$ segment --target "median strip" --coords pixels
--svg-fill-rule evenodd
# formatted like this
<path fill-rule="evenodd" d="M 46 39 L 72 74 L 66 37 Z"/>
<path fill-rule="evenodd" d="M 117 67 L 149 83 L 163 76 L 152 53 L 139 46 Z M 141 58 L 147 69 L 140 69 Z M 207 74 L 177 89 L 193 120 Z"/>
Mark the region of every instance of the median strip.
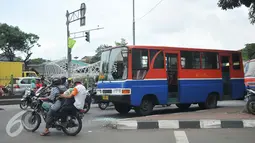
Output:
<path fill-rule="evenodd" d="M 255 120 L 248 120 L 244 119 L 246 120 L 168 120 L 148 121 L 141 121 L 131 120 L 127 121 L 121 120 L 112 121 L 110 126 L 114 129 L 130 129 L 134 130 L 145 129 L 201 129 L 206 128 L 204 129 L 223 128 L 255 128 Z"/>

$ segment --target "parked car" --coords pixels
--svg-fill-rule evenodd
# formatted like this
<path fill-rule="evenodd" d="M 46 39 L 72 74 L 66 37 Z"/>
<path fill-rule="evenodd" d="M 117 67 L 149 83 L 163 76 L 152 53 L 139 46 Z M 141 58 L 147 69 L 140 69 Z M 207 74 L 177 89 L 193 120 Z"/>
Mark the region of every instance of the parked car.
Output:
<path fill-rule="evenodd" d="M 36 77 L 16 77 L 18 78 L 14 78 L 13 81 L 13 95 L 17 96 L 21 96 L 24 95 L 26 89 L 31 87 L 31 83 L 32 79 L 38 80 L 42 80 L 40 78 Z M 7 88 L 9 93 L 11 90 L 11 84 L 9 84 Z M 49 82 L 45 81 L 48 86 Z"/>

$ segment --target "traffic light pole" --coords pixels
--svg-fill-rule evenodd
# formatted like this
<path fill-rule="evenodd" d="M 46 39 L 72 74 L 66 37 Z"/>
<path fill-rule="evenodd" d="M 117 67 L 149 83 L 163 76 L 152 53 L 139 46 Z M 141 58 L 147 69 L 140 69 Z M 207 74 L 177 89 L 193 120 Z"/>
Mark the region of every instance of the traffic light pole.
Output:
<path fill-rule="evenodd" d="M 69 26 L 69 21 L 68 16 L 69 18 L 69 14 L 68 10 L 66 14 L 67 20 L 66 24 L 67 26 L 67 73 L 68 71 L 67 75 L 68 73 L 67 77 L 70 77 L 71 76 L 70 72 L 70 68 L 71 64 L 70 65 L 71 61 L 71 48 L 68 47 L 69 41 L 68 43 L 70 35 Z"/>
<path fill-rule="evenodd" d="M 72 59 L 71 52 L 71 48 L 69 48 L 69 40 L 70 34 L 69 27 L 70 23 L 74 22 L 78 20 L 80 20 L 80 26 L 84 26 L 85 24 L 86 17 L 85 16 L 86 11 L 86 7 L 85 3 L 82 3 L 80 7 L 81 8 L 77 10 L 70 13 L 69 13 L 67 9 L 66 15 L 67 21 L 66 20 L 67 32 L 67 71 L 68 77 L 71 77 L 71 57 Z"/>

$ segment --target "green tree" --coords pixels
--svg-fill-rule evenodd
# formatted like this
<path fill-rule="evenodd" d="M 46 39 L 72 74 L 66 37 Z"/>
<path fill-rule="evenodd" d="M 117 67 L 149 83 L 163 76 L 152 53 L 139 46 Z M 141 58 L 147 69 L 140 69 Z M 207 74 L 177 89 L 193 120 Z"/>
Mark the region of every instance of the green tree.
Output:
<path fill-rule="evenodd" d="M 27 67 L 27 63 L 29 62 L 29 58 L 30 58 L 32 54 L 31 49 L 35 46 L 36 46 L 40 47 L 39 43 L 38 45 L 39 36 L 36 35 L 31 33 L 26 33 L 20 30 L 19 27 L 16 26 L 16 27 L 9 25 L 8 25 L 5 23 L 0 23 L 0 50 L 4 52 L 3 53 L 9 60 L 10 61 L 14 61 L 15 56 L 15 52 L 19 51 L 25 53 L 26 55 L 24 62 L 25 63 L 25 67 Z"/>
<path fill-rule="evenodd" d="M 111 46 L 107 45 L 103 44 L 104 45 L 101 45 L 97 48 L 95 52 L 97 53 L 91 58 L 90 63 L 94 63 L 100 61 L 103 48 L 104 49 L 109 47 Z"/>
<path fill-rule="evenodd" d="M 48 60 L 41 58 L 34 58 L 36 59 L 31 59 L 29 62 L 29 64 L 41 64 L 48 61 Z"/>
<path fill-rule="evenodd" d="M 248 43 L 250 44 L 246 44 L 245 46 L 246 47 L 241 50 L 242 54 L 242 57 L 244 61 L 252 59 L 255 59 L 255 43 Z"/>
<path fill-rule="evenodd" d="M 253 24 L 255 23 L 255 0 L 219 0 L 218 2 L 218 6 L 223 10 L 233 9 L 239 7 L 241 7 L 243 5 L 248 8 L 249 8 L 249 14 L 248 12 L 250 23 Z"/>
<path fill-rule="evenodd" d="M 120 42 L 116 42 L 115 40 L 115 45 L 118 46 L 126 46 L 128 44 L 124 38 L 123 39 L 122 37 Z"/>
<path fill-rule="evenodd" d="M 111 46 L 103 44 L 101 45 L 97 48 L 95 52 L 97 53 L 91 58 L 91 59 L 90 63 L 94 63 L 100 61 L 102 52 L 103 49 L 111 47 Z M 128 44 L 124 38 L 121 38 L 120 42 L 116 42 L 115 40 L 115 46 L 126 46 Z"/>

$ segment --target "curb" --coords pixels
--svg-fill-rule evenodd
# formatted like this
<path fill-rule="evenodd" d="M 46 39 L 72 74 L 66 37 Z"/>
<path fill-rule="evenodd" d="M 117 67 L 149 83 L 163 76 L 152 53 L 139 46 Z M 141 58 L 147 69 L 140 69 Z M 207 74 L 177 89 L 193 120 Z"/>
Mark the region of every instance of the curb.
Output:
<path fill-rule="evenodd" d="M 114 129 L 125 129 L 123 130 L 129 129 L 133 130 L 146 129 L 199 129 L 224 128 L 255 128 L 255 120 L 250 120 L 246 119 L 244 120 L 168 120 L 148 121 L 135 121 L 137 120 L 129 121 L 125 121 L 121 120 L 113 121 L 110 126 Z"/>
<path fill-rule="evenodd" d="M 20 99 L 1 99 L 0 101 L 0 105 L 12 105 L 19 104 L 20 103 Z"/>

